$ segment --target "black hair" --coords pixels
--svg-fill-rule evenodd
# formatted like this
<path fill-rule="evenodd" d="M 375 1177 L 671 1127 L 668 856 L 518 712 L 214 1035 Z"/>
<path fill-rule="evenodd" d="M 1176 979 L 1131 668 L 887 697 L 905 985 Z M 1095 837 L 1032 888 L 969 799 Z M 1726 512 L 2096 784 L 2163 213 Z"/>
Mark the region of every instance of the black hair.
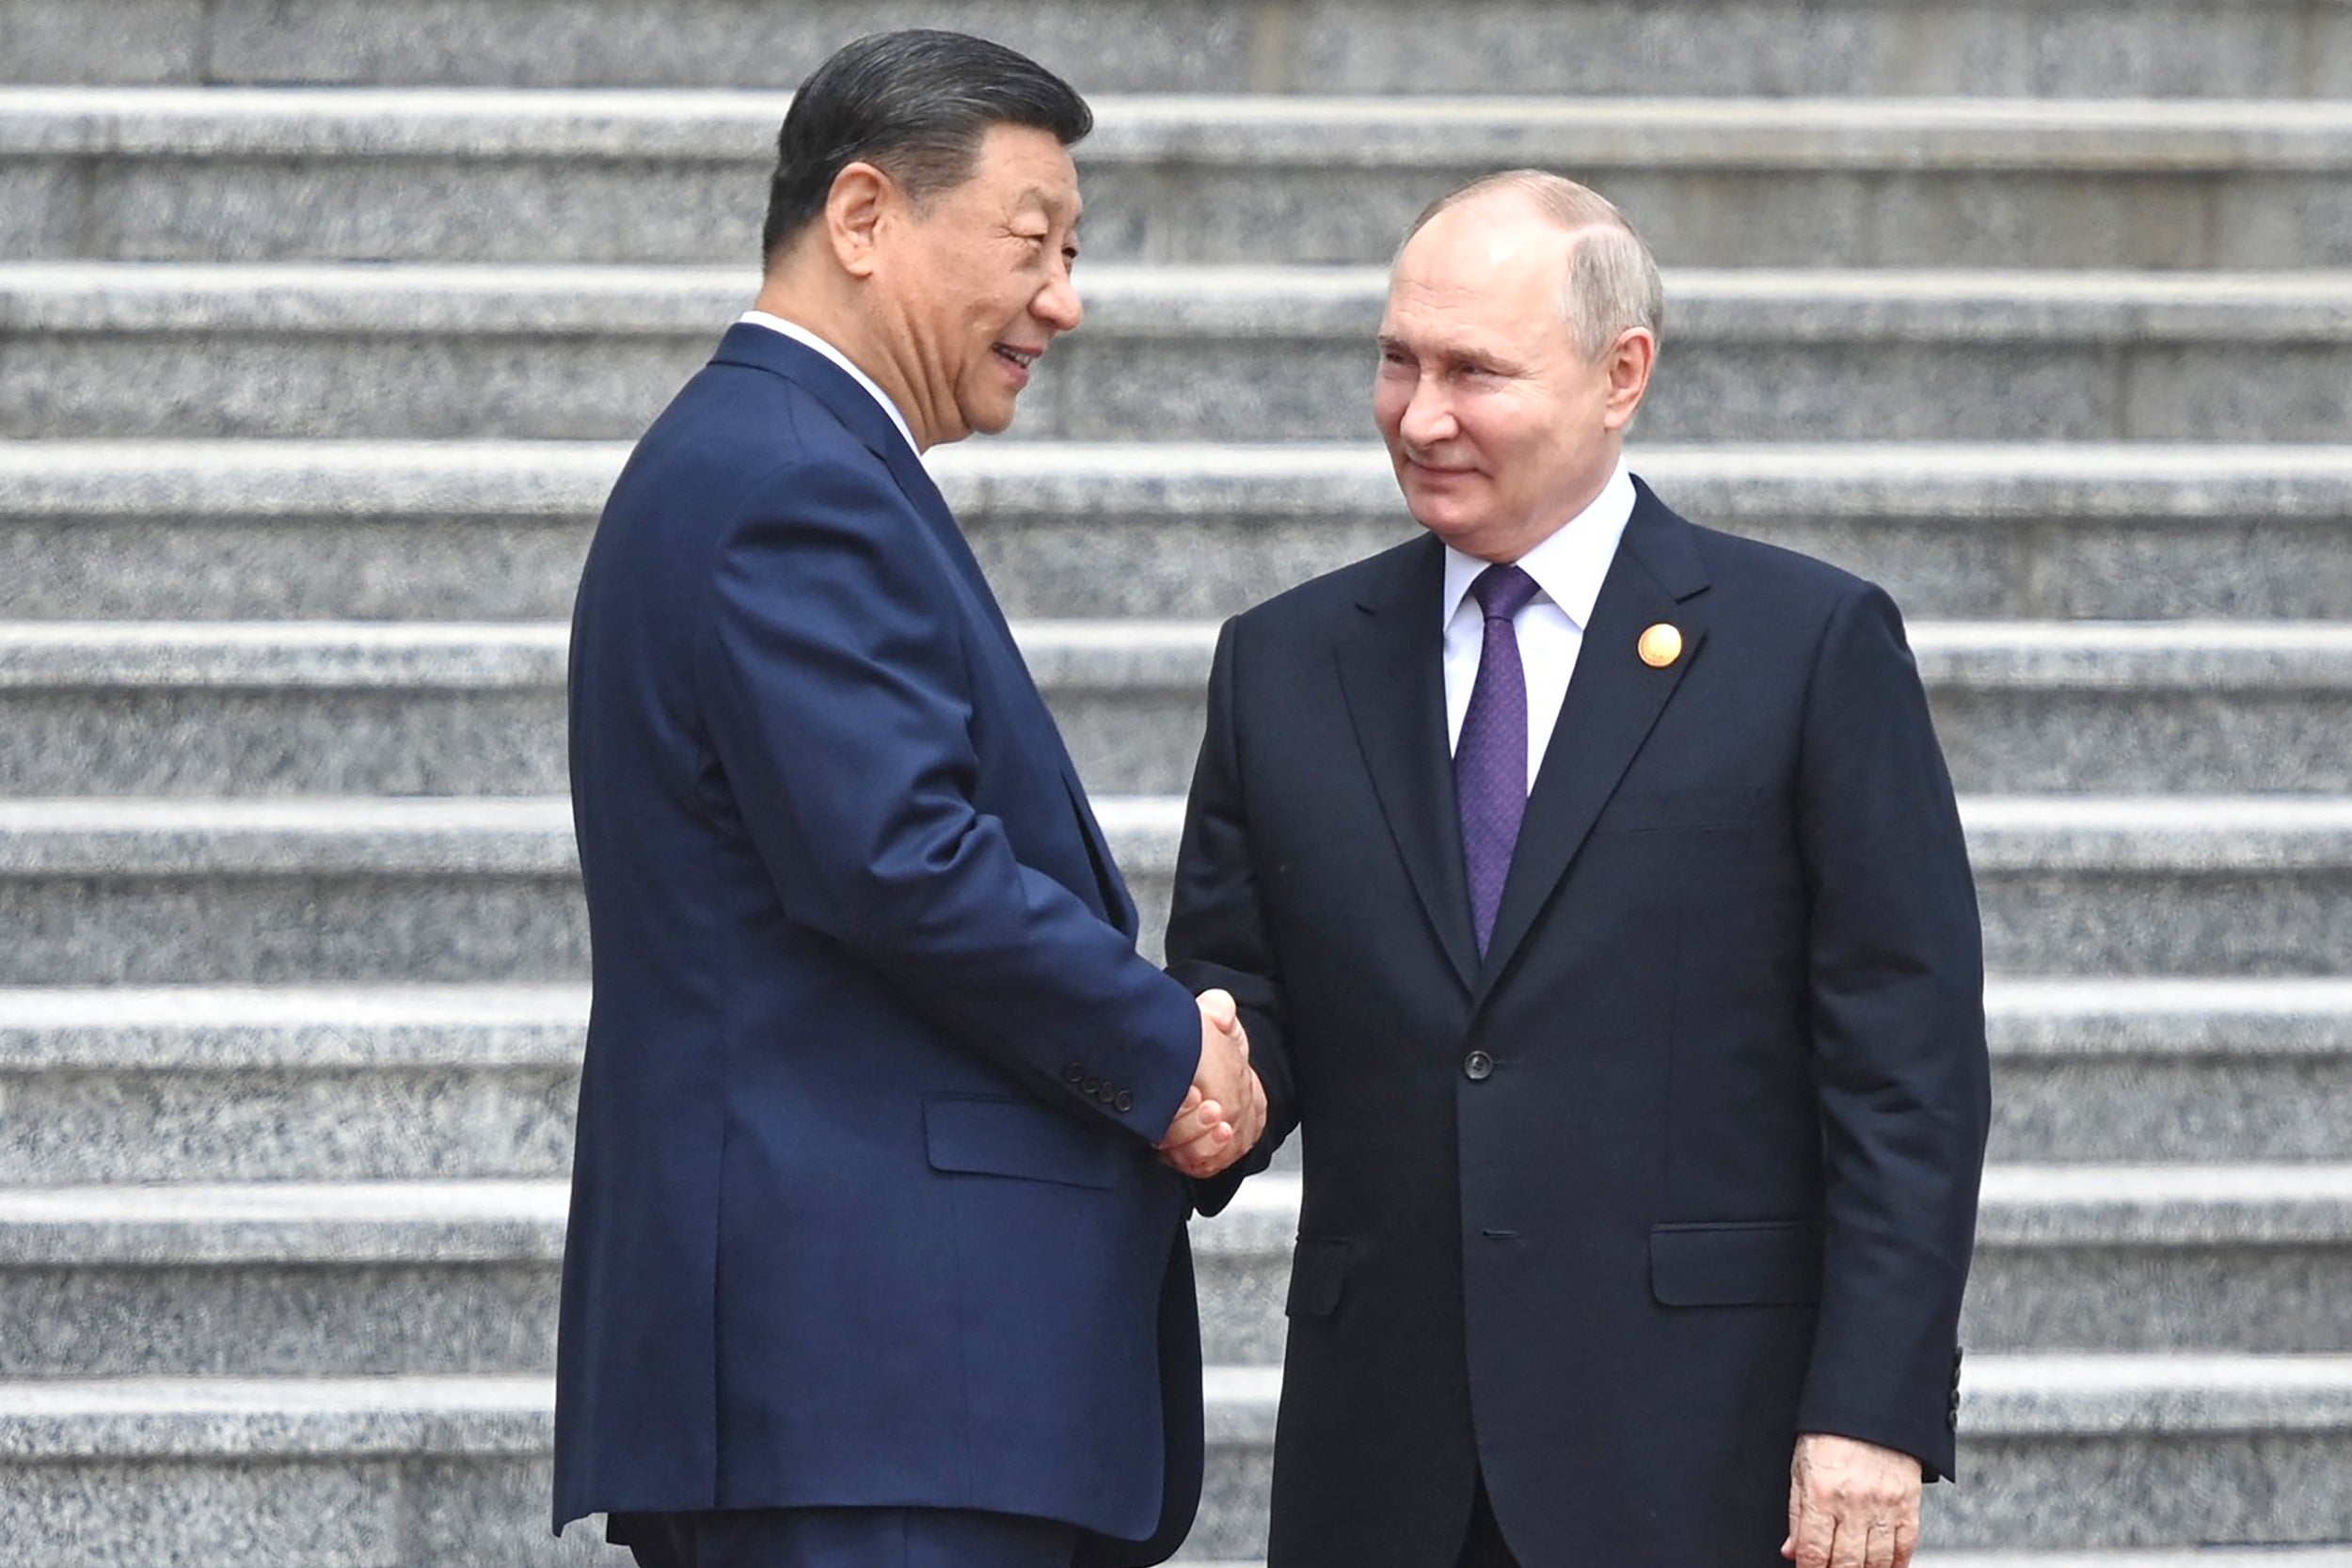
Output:
<path fill-rule="evenodd" d="M 1094 121 L 1086 101 L 1063 79 L 1020 53 L 987 40 L 943 30 L 913 29 L 871 35 L 842 47 L 803 83 L 781 126 L 762 239 L 762 258 L 771 258 L 821 213 L 836 177 L 850 162 L 869 162 L 892 177 L 917 204 L 969 179 L 987 131 L 997 123 L 1043 129 L 1067 147 L 1087 136 Z"/>

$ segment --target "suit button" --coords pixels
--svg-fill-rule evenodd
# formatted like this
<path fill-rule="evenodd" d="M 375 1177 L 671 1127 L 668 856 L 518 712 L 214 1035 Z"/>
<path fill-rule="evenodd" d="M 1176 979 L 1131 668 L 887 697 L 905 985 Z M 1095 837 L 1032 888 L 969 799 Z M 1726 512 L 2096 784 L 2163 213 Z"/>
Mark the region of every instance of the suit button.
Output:
<path fill-rule="evenodd" d="M 1105 1083 L 1099 1086 L 1095 1092 L 1095 1099 L 1103 1104 L 1109 1105 L 1114 1103 L 1120 1091 L 1112 1085 Z"/>
<path fill-rule="evenodd" d="M 1081 1094 L 1090 1098 L 1096 1096 L 1102 1088 L 1102 1081 L 1099 1077 L 1089 1074 L 1084 1076 L 1078 1085 Z"/>
<path fill-rule="evenodd" d="M 1120 1090 L 1112 1102 L 1117 1111 L 1123 1114 L 1133 1111 L 1135 1101 L 1132 1093 L 1124 1090 Z"/>
<path fill-rule="evenodd" d="M 1483 1050 L 1476 1050 L 1469 1053 L 1464 1063 L 1464 1070 L 1467 1077 L 1474 1082 L 1482 1082 L 1490 1077 L 1495 1065 L 1492 1057 Z"/>
<path fill-rule="evenodd" d="M 1086 1075 L 1082 1064 L 1074 1062 L 1066 1066 L 1063 1076 L 1065 1083 L 1073 1086 L 1080 1085 Z"/>

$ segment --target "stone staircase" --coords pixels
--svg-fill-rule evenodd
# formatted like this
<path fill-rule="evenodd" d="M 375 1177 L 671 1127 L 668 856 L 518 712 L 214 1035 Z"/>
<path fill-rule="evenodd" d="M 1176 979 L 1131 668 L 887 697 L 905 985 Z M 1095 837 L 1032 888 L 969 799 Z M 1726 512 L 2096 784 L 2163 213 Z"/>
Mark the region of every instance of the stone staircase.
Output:
<path fill-rule="evenodd" d="M 0 1539 L 40 1564 L 443 1568 L 619 1561 L 586 1530 L 546 1536 L 547 1402 L 586 949 L 562 788 L 563 622 L 587 530 L 631 438 L 748 297 L 766 151 L 787 87 L 836 43 L 877 25 L 944 20 L 1030 48 L 1093 93 L 1086 329 L 1046 361 L 1013 437 L 935 453 L 1157 928 L 1216 617 L 1408 532 L 1367 413 L 1381 260 L 1422 202 L 1469 172 L 1534 161 L 1589 178 L 1625 203 L 1668 266 L 1668 345 L 1636 466 L 1689 515 L 1820 553 L 1886 581 L 1905 606 L 1960 787 L 1988 923 L 1997 1114 L 1970 1319 L 1963 1484 L 1931 1499 L 1937 1566 L 2352 1565 L 2352 1 L 1465 0 L 974 0 L 958 6 L 719 0 L 0 0 Z M 1279 1170 L 1197 1231 L 1211 1352 L 1211 1479 L 1192 1559 L 1257 1558 L 1296 1188 Z"/>

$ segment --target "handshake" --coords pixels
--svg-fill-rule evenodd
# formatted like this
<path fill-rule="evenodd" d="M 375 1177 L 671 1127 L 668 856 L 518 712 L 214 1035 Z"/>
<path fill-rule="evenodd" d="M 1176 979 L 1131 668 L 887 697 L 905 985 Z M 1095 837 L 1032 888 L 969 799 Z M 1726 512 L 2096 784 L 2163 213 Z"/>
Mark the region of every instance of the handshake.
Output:
<path fill-rule="evenodd" d="M 1158 1146 L 1162 1162 L 1187 1177 L 1205 1179 L 1223 1172 L 1249 1151 L 1263 1134 L 1268 1111 L 1263 1085 L 1248 1061 L 1248 1043 L 1232 995 L 1220 990 L 1210 990 L 1197 998 L 1201 1019 L 1202 1047 L 1194 1083 L 1167 1135 Z"/>

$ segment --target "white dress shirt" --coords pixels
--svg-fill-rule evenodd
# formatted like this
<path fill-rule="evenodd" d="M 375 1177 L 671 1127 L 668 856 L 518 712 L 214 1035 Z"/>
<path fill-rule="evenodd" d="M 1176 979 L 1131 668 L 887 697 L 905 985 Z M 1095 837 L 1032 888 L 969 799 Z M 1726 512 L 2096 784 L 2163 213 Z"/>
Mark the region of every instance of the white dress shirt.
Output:
<path fill-rule="evenodd" d="M 1535 581 L 1539 592 L 1519 610 L 1513 623 L 1522 664 L 1527 693 L 1529 788 L 1532 792 L 1578 659 L 1583 633 L 1636 499 L 1631 478 L 1622 459 L 1602 490 L 1587 507 L 1515 562 Z M 1486 623 L 1470 587 L 1490 563 L 1447 546 L 1442 607 L 1444 625 L 1443 661 L 1450 752 L 1456 747 L 1480 665 Z"/>
<path fill-rule="evenodd" d="M 751 309 L 739 318 L 739 324 L 756 325 L 778 333 L 819 353 L 844 371 L 878 403 L 919 458 L 921 452 L 911 432 L 911 426 L 901 411 L 875 382 L 831 343 L 799 325 L 764 311 Z"/>

